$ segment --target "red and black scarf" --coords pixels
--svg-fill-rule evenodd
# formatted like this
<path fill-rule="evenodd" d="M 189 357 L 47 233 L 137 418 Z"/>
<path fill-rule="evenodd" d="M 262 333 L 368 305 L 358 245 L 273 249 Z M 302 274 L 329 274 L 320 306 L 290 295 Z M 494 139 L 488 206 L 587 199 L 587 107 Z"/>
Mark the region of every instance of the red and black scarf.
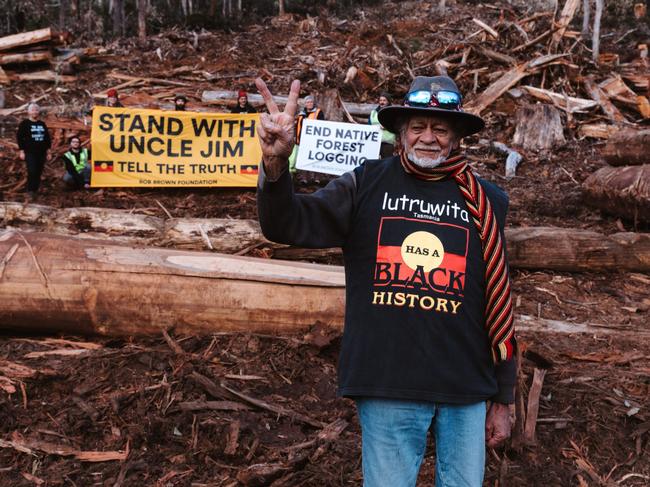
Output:
<path fill-rule="evenodd" d="M 505 256 L 504 246 L 492 206 L 484 191 L 470 167 L 464 155 L 453 155 L 435 168 L 425 169 L 417 166 L 409 160 L 403 148 L 399 153 L 402 166 L 406 172 L 419 179 L 430 181 L 438 181 L 454 177 L 476 226 L 482 244 L 483 256 L 486 266 L 485 274 L 486 290 L 486 330 L 490 339 L 493 359 L 496 362 L 512 359 L 515 347 L 514 324 L 510 276 Z"/>

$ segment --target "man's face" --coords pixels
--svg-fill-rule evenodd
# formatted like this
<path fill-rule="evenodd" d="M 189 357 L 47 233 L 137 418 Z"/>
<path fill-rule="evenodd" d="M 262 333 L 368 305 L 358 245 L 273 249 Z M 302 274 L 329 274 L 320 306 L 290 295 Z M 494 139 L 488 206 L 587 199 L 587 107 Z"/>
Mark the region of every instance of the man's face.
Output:
<path fill-rule="evenodd" d="M 312 100 L 308 100 L 306 101 L 305 102 L 305 106 L 306 110 L 310 111 L 313 110 L 314 106 L 314 101 Z"/>
<path fill-rule="evenodd" d="M 422 167 L 432 168 L 438 165 L 447 158 L 452 150 L 459 146 L 460 139 L 454 132 L 452 125 L 445 118 L 434 116 L 415 116 L 409 119 L 402 135 L 402 141 L 410 160 L 416 164 Z"/>
<path fill-rule="evenodd" d="M 184 108 L 185 106 L 185 100 L 181 99 L 177 99 L 176 101 L 175 99 L 175 104 L 177 108 Z"/>
<path fill-rule="evenodd" d="M 238 102 L 241 107 L 244 107 L 247 103 L 247 98 L 246 96 L 242 96 L 238 98 Z"/>
<path fill-rule="evenodd" d="M 379 99 L 379 106 L 384 107 L 389 105 L 388 99 L 386 97 L 382 96 Z"/>
<path fill-rule="evenodd" d="M 70 141 L 70 145 L 71 149 L 75 150 L 75 151 L 79 150 L 81 143 L 80 145 L 80 141 L 78 138 L 74 138 Z"/>
<path fill-rule="evenodd" d="M 39 108 L 34 106 L 30 106 L 28 110 L 28 117 L 33 120 L 35 120 L 39 118 L 40 112 Z"/>
<path fill-rule="evenodd" d="M 111 96 L 107 98 L 107 106 L 111 107 L 115 107 L 117 104 L 118 99 L 114 96 Z"/>

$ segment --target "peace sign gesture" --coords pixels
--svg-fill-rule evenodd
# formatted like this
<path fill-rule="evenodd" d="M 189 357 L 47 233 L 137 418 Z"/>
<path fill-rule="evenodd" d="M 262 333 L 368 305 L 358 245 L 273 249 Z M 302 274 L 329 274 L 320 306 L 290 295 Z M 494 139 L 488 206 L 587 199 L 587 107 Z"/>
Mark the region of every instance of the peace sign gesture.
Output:
<path fill-rule="evenodd" d="M 297 107 L 300 88 L 300 80 L 293 80 L 284 111 L 280 112 L 266 84 L 261 78 L 256 78 L 255 84 L 264 101 L 269 112 L 260 114 L 260 123 L 257 130 L 262 150 L 265 172 L 270 180 L 276 180 L 288 166 L 288 159 L 293 149 L 294 143 L 294 119 Z"/>

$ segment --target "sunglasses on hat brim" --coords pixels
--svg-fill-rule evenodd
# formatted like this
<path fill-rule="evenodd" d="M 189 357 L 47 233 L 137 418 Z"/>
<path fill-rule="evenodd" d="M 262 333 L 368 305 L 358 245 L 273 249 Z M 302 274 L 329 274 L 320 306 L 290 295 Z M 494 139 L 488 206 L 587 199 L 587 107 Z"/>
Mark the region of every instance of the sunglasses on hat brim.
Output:
<path fill-rule="evenodd" d="M 416 107 L 434 107 L 453 110 L 460 110 L 462 99 L 461 95 L 456 92 L 445 90 L 440 90 L 436 92 L 432 92 L 425 90 L 419 90 L 408 93 L 405 98 L 404 103 L 405 106 Z"/>

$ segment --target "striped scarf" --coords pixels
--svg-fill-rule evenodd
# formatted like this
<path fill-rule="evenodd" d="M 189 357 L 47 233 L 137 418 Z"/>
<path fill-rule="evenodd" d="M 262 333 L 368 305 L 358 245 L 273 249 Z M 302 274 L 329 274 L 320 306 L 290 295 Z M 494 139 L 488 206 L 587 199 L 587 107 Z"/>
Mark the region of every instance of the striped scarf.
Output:
<path fill-rule="evenodd" d="M 424 169 L 413 164 L 408 158 L 403 147 L 399 154 L 402 166 L 406 172 L 419 179 L 430 181 L 439 181 L 453 177 L 457 183 L 476 226 L 482 245 L 483 257 L 486 264 L 485 274 L 486 316 L 485 326 L 491 344 L 492 356 L 495 363 L 511 359 L 515 350 L 514 322 L 510 278 L 500 231 L 490 202 L 463 154 L 453 155 L 437 167 L 430 169 Z"/>

